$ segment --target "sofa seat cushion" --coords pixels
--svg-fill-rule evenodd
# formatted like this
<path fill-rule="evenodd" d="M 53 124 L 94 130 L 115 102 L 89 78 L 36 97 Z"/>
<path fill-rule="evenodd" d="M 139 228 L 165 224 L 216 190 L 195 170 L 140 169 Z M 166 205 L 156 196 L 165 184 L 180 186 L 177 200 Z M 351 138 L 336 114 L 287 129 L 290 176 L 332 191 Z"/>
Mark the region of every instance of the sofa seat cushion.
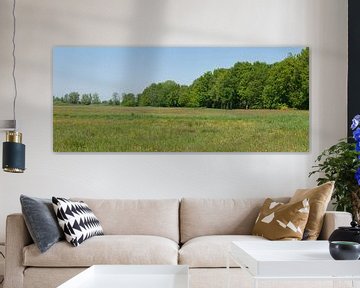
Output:
<path fill-rule="evenodd" d="M 259 236 L 245 235 L 217 235 L 213 236 L 203 236 L 191 239 L 182 246 L 179 252 L 179 264 L 186 265 L 196 268 L 217 268 L 226 267 L 227 263 L 227 257 L 230 246 L 232 241 L 269 241 L 264 238 Z M 230 267 L 238 267 L 235 262 L 230 259 Z"/>
<path fill-rule="evenodd" d="M 38 248 L 33 244 L 24 247 L 23 254 L 23 261 L 25 266 L 46 267 L 86 267 L 97 264 L 165 264 L 176 265 L 178 261 L 178 244 L 170 239 L 158 236 L 138 235 L 105 235 L 103 236 L 96 236 L 88 240 L 76 248 L 67 242 L 63 241 L 57 243 L 47 251 L 41 254 Z"/>

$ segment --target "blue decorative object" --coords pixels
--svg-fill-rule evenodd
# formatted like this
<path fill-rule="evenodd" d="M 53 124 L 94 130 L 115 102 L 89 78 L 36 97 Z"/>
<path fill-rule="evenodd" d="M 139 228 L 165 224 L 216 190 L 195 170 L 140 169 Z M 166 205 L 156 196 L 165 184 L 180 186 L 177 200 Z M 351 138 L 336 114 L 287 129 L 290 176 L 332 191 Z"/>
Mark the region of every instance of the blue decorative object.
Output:
<path fill-rule="evenodd" d="M 355 139 L 356 143 L 356 144 L 355 148 L 357 152 L 360 152 L 360 115 L 356 115 L 352 120 L 352 123 L 351 128 L 353 131 L 353 138 Z M 360 186 L 360 166 L 355 173 L 355 178 L 359 186 Z M 358 159 L 360 159 L 360 155 L 358 155 Z"/>
<path fill-rule="evenodd" d="M 352 120 L 352 122 L 351 129 L 354 130 L 359 126 L 360 122 L 360 115 L 356 115 Z"/>
<path fill-rule="evenodd" d="M 359 142 L 360 140 L 360 128 L 357 128 L 357 129 L 353 131 L 353 136 L 356 142 Z"/>

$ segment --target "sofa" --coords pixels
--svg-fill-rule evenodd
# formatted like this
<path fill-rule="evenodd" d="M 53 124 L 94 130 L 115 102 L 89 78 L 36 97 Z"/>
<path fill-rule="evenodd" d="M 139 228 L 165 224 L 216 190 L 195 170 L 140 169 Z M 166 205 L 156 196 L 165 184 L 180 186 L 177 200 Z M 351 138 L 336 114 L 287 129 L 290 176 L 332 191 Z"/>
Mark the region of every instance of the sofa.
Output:
<path fill-rule="evenodd" d="M 228 249 L 232 241 L 270 241 L 258 236 L 251 236 L 252 228 L 264 199 L 205 199 L 185 198 L 180 200 L 176 199 L 149 199 L 135 200 L 113 199 L 76 199 L 86 202 L 102 224 L 105 235 L 90 238 L 78 247 L 74 247 L 64 240 L 57 243 L 44 253 L 41 253 L 30 237 L 22 214 L 12 214 L 7 217 L 6 226 L 6 255 L 4 288 L 47 288 L 56 287 L 93 264 L 153 264 L 188 265 L 190 269 L 190 288 L 224 288 L 228 277 L 226 266 Z M 319 238 L 326 239 L 336 227 L 349 225 L 351 218 L 350 213 L 329 211 L 324 216 L 323 228 Z M 230 287 L 238 287 L 244 277 L 243 272 L 235 263 L 230 262 Z M 289 199 L 278 199 L 284 201 Z"/>

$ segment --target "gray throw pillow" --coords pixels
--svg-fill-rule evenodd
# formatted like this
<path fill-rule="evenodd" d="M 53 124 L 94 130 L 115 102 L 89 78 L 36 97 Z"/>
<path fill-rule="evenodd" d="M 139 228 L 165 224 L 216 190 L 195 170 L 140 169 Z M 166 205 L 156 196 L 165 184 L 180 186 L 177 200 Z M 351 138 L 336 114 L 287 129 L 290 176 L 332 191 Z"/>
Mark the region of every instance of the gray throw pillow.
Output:
<path fill-rule="evenodd" d="M 43 199 L 21 195 L 20 198 L 23 216 L 25 220 L 26 225 L 32 238 L 34 242 L 42 253 L 46 251 L 58 241 L 64 238 L 63 232 L 58 223 L 53 207 L 51 199 Z"/>

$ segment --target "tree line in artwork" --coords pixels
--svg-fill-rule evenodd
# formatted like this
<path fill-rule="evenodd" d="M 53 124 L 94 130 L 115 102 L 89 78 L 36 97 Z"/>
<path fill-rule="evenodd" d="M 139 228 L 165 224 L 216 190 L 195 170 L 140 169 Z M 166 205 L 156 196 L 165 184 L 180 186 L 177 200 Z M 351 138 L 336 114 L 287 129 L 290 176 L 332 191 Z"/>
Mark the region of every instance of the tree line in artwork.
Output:
<path fill-rule="evenodd" d="M 110 99 L 102 101 L 97 93 L 81 95 L 77 92 L 72 92 L 61 97 L 54 97 L 54 104 L 63 103 L 91 105 L 90 104 L 120 105 L 129 107 L 138 106 L 167 107 L 201 107 L 227 109 L 279 109 L 290 108 L 304 110 L 309 110 L 309 48 L 305 48 L 298 54 L 294 55 L 290 54 L 282 61 L 271 64 L 260 62 L 238 62 L 230 68 L 221 68 L 209 71 L 193 81 L 191 85 L 181 85 L 171 80 L 159 83 L 154 83 L 145 88 L 142 93 L 136 95 L 132 93 L 125 93 L 121 95 L 117 92 L 113 93 Z"/>

